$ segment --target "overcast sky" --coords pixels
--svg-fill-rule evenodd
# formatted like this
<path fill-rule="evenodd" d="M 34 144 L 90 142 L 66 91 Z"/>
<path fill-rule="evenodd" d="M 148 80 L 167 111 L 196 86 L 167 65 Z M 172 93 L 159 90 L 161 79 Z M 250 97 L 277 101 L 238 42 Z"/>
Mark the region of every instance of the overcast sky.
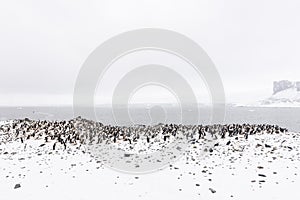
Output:
<path fill-rule="evenodd" d="M 245 102 L 272 94 L 272 80 L 288 79 L 293 80 L 300 80 L 300 0 L 250 0 L 246 1 L 236 0 L 91 0 L 54 0 L 50 1 L 30 0 L 10 0 L 0 2 L 0 105 L 43 104 L 61 104 L 72 103 L 72 94 L 76 78 L 81 66 L 91 52 L 103 42 L 111 37 L 132 29 L 147 28 L 162 28 L 176 31 L 185 35 L 198 43 L 208 54 L 216 65 L 224 84 L 227 102 Z M 98 100 L 104 102 L 109 100 L 110 91 L 107 86 L 103 99 Z M 106 80 L 117 82 L 118 78 L 112 73 L 107 75 Z M 136 99 L 147 97 L 146 89 L 136 94 Z M 199 90 L 197 81 L 191 78 L 192 87 Z M 132 61 L 133 65 L 140 62 L 138 55 L 129 59 L 138 61 Z M 163 59 L 163 55 L 158 56 L 150 52 L 148 59 L 155 57 Z M 186 77 L 193 77 L 192 73 L 187 70 Z M 119 65 L 129 62 L 124 60 Z M 180 65 L 180 61 L 173 64 Z"/>

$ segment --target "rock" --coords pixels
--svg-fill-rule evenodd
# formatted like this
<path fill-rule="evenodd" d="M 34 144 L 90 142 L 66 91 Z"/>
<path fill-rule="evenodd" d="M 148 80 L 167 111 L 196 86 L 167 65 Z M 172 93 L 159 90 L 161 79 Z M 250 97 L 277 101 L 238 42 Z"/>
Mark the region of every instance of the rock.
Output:
<path fill-rule="evenodd" d="M 258 174 L 258 176 L 262 177 L 266 177 L 266 175 L 262 174 Z"/>
<path fill-rule="evenodd" d="M 217 193 L 215 192 L 217 191 L 211 188 L 208 189 L 213 193 Z"/>
<path fill-rule="evenodd" d="M 125 157 L 130 157 L 132 155 L 130 154 L 125 153 L 124 156 Z"/>
<path fill-rule="evenodd" d="M 271 145 L 265 144 L 266 149 L 267 148 L 271 148 Z"/>
<path fill-rule="evenodd" d="M 273 84 L 273 94 L 277 94 L 277 93 L 288 89 L 293 88 L 297 89 L 297 91 L 300 91 L 300 84 L 299 80 L 298 82 L 293 82 L 286 80 L 283 80 L 279 81 L 274 81 Z"/>
<path fill-rule="evenodd" d="M 182 148 L 178 146 L 175 148 L 179 151 L 183 150 L 182 149 Z"/>
<path fill-rule="evenodd" d="M 289 146 L 286 147 L 290 150 L 293 150 L 293 148 Z"/>
<path fill-rule="evenodd" d="M 21 185 L 20 184 L 16 184 L 14 187 L 14 189 L 17 189 L 21 187 Z"/>

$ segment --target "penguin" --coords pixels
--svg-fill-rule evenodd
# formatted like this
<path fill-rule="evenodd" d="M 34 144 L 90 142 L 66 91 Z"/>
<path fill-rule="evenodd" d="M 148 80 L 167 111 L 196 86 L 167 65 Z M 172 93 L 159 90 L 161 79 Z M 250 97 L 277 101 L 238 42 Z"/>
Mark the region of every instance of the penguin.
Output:
<path fill-rule="evenodd" d="M 55 150 L 56 146 L 56 141 L 53 145 L 52 149 Z"/>

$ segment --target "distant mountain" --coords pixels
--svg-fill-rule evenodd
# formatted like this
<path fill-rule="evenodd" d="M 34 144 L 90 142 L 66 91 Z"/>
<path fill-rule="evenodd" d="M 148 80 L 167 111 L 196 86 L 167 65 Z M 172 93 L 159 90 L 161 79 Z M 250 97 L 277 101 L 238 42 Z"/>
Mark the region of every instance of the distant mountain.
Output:
<path fill-rule="evenodd" d="M 286 80 L 282 80 L 280 81 L 274 81 L 273 84 L 273 95 L 277 95 L 276 94 L 281 92 L 284 91 L 291 89 L 293 89 L 297 91 L 298 92 L 300 92 L 300 81 L 294 82 L 293 82 Z"/>
<path fill-rule="evenodd" d="M 300 107 L 300 82 L 292 82 L 287 80 L 284 80 L 280 81 L 275 81 L 273 84 L 273 95 L 270 97 L 266 99 L 259 102 L 260 105 L 263 106 L 285 107 Z"/>

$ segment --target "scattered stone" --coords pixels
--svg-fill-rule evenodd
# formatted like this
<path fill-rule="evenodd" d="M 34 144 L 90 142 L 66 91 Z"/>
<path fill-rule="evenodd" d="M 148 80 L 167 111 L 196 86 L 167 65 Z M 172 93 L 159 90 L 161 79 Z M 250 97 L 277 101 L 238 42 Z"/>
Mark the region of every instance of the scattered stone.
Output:
<path fill-rule="evenodd" d="M 245 143 L 245 136 L 250 137 L 255 134 L 261 135 L 267 132 L 271 134 L 279 130 L 279 126 L 263 124 L 263 125 L 238 124 L 222 125 L 195 125 L 191 126 L 171 124 L 160 124 L 156 126 L 149 126 L 139 125 L 126 127 L 124 126 L 111 126 L 88 120 L 78 118 L 71 120 L 54 122 L 48 121 L 22 120 L 13 120 L 13 127 L 11 131 L 26 129 L 21 136 L 25 140 L 29 139 L 46 142 L 38 146 L 46 148 L 39 149 L 35 154 L 41 156 L 40 160 L 44 159 L 45 149 L 48 157 L 47 147 L 49 143 L 51 153 L 59 155 L 60 150 L 72 155 L 72 146 L 78 147 L 79 152 L 88 153 L 79 148 L 89 142 L 99 142 L 116 145 L 121 149 L 121 145 L 126 144 L 126 153 L 120 156 L 126 163 L 131 164 L 136 167 L 140 167 L 141 162 L 135 162 L 136 155 L 130 151 L 135 150 L 136 144 L 142 140 L 142 148 L 136 152 L 143 153 L 147 153 L 147 150 L 158 144 L 159 148 L 164 147 L 175 138 L 176 134 L 183 133 L 188 138 L 192 148 L 197 152 L 197 148 L 202 145 L 203 141 L 206 141 L 205 136 L 210 134 L 215 138 L 230 138 L 227 143 L 225 139 L 219 143 L 214 144 L 214 149 L 209 146 L 201 146 L 206 148 L 209 153 L 213 153 L 217 155 L 222 155 L 232 163 L 238 162 L 245 154 L 248 147 Z M 194 152 L 187 150 L 187 159 L 184 163 L 201 166 L 201 162 L 196 160 L 198 155 L 193 155 Z M 206 179 L 211 175 L 214 167 L 220 166 L 219 162 L 212 161 L 212 165 L 202 167 L 207 170 L 202 170 L 203 175 Z M 12 134 L 7 138 L 1 138 L 0 142 L 4 143 L 14 141 L 19 142 L 21 137 L 14 136 L 17 134 Z M 165 158 L 159 159 L 149 157 L 143 158 L 148 162 L 163 162 Z M 1 156 L 7 159 L 17 159 L 17 156 L 13 157 L 18 152 L 14 152 L 7 156 Z M 259 156 L 264 154 L 265 148 L 255 150 L 254 154 Z M 277 155 L 278 151 L 273 152 L 278 149 L 274 147 L 272 151 L 268 150 L 268 154 L 272 154 L 277 156 L 279 160 L 281 155 Z M 86 134 L 92 131 L 100 129 L 99 133 L 95 133 L 95 137 Z M 43 131 L 33 134 L 37 126 L 48 131 Z M 267 148 L 271 148 L 271 145 L 265 144 L 265 140 L 259 140 L 255 138 Z M 223 151 L 221 149 L 224 145 L 224 140 L 228 147 Z M 180 170 L 179 168 L 170 165 L 170 169 Z M 77 131 L 77 125 L 85 131 Z M 68 170 L 77 165 L 72 163 Z M 16 184 L 15 189 L 21 187 L 21 184 Z M 216 193 L 216 190 L 209 188 L 212 193 Z M 232 164 L 228 169 L 235 170 Z M 258 169 L 264 169 L 264 166 L 257 166 Z M 264 146 L 260 144 L 257 144 L 256 148 Z M 294 148 L 286 146 L 285 148 L 292 150 Z M 255 165 L 249 165 L 249 168 L 255 168 Z M 263 174 L 257 174 L 261 177 L 267 177 Z M 259 184 L 265 182 L 265 180 L 259 180 Z M 195 176 L 195 173 L 189 172 L 188 174 Z M 183 150 L 179 147 L 175 148 L 179 151 Z M 66 161 L 66 156 L 60 158 Z M 172 155 L 172 158 L 176 158 L 176 155 Z M 192 180 L 198 180 L 196 176 Z M 201 186 L 197 182 L 196 187 Z M 2 154 L 9 154 L 7 151 Z M 94 161 L 93 156 L 90 162 Z M 2 127 L 0 124 L 0 134 Z M 139 177 L 134 177 L 134 179 L 139 179 Z M 47 130 L 56 130 L 51 132 Z M 266 161 L 270 159 L 270 155 Z M 147 141 L 144 137 L 147 136 Z M 53 143 L 56 146 L 52 147 Z M 23 157 L 18 160 L 23 160 Z M 233 151 L 235 153 L 230 155 Z M 250 182 L 257 182 L 253 180 Z M 136 138 L 138 134 L 141 134 Z M 284 146 L 280 146 L 279 149 Z M 182 174 L 180 174 L 183 180 Z M 212 179 L 207 180 L 212 181 Z"/>

